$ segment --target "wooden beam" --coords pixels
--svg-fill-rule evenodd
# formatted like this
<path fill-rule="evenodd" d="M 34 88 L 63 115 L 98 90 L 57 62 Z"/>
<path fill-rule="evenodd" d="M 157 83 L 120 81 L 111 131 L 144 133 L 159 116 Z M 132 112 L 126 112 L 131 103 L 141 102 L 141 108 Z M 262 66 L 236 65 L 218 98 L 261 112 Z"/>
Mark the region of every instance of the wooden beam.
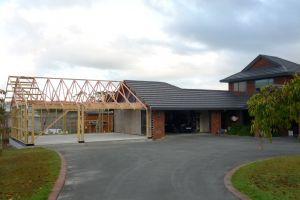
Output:
<path fill-rule="evenodd" d="M 151 113 L 151 109 L 147 109 L 146 112 L 146 134 L 147 138 L 152 138 L 152 130 L 151 126 L 152 124 L 151 120 L 152 118 Z"/>
<path fill-rule="evenodd" d="M 32 119 L 31 124 L 31 130 L 32 128 L 31 133 L 31 144 L 34 144 L 35 140 L 35 110 L 33 106 L 32 108 L 31 113 L 31 115 L 32 113 L 31 118 L 32 116 L 31 121 Z"/>
<path fill-rule="evenodd" d="M 83 106 L 79 106 L 77 112 L 77 133 L 78 143 L 84 143 L 84 108 Z"/>
<path fill-rule="evenodd" d="M 10 76 L 8 79 L 6 89 L 5 99 L 11 101 L 11 109 L 15 110 L 13 123 L 16 128 L 14 134 L 19 140 L 23 140 L 27 143 L 34 143 L 35 137 L 35 122 L 34 111 L 54 109 L 59 110 L 77 111 L 78 115 L 78 141 L 84 141 L 84 115 L 85 111 L 94 110 L 147 110 L 147 136 L 151 138 L 151 110 L 148 110 L 146 104 L 126 85 L 124 81 L 100 80 L 76 79 L 64 78 L 42 77 Z M 52 126 L 60 119 L 65 116 L 67 112 L 66 111 L 63 115 L 55 119 L 46 129 Z M 32 129 L 30 134 L 28 129 L 30 116 Z M 28 112 L 28 108 L 32 107 L 32 116 Z M 66 125 L 64 117 L 64 133 L 66 130 Z M 112 122 L 108 120 L 108 128 Z"/>
<path fill-rule="evenodd" d="M 69 110 L 65 110 L 64 112 L 51 123 L 42 131 L 44 132 L 51 127 L 56 123 L 69 112 Z"/>
<path fill-rule="evenodd" d="M 126 103 L 118 104 L 111 102 L 103 103 L 99 103 L 79 104 L 69 104 L 65 103 L 63 104 L 59 102 L 52 102 L 50 103 L 45 104 L 43 103 L 35 103 L 33 104 L 36 110 L 37 109 L 62 109 L 67 110 L 76 111 L 78 106 L 83 105 L 85 108 L 85 110 L 113 109 L 121 109 L 119 110 L 128 109 L 142 110 L 145 108 L 139 103 Z"/>

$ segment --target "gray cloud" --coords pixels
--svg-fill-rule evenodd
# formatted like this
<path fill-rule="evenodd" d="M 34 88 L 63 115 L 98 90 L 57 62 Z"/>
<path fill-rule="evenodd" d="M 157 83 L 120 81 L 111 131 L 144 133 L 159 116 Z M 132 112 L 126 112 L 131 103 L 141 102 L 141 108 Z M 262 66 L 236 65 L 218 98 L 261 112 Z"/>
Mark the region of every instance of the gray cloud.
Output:
<path fill-rule="evenodd" d="M 126 25 L 111 39 L 101 38 L 101 33 L 106 33 L 111 26 L 119 26 L 128 23 L 117 13 L 110 15 L 115 12 L 114 7 L 120 5 L 121 1 L 95 0 L 39 0 L 33 1 L 19 0 L 15 9 L 0 24 L 0 33 L 12 41 L 7 47 L 2 47 L 3 51 L 17 59 L 28 54 L 27 64 L 40 75 L 48 74 L 57 74 L 64 77 L 66 72 L 74 76 L 82 71 L 86 77 L 98 77 L 97 72 L 106 79 L 138 79 L 167 81 L 183 87 L 206 88 L 220 88 L 219 80 L 233 73 L 239 71 L 260 53 L 274 55 L 300 63 L 299 51 L 300 47 L 300 1 L 292 0 L 281 1 L 277 0 L 192 0 L 188 1 L 180 0 L 165 1 L 159 0 L 133 0 L 128 4 L 143 6 L 137 3 L 143 2 L 149 8 L 149 13 L 157 22 L 158 35 L 144 34 L 146 35 L 134 34 Z M 92 18 L 85 18 L 90 12 L 95 14 L 104 1 L 111 3 L 109 8 L 107 21 L 97 24 L 97 19 L 91 23 Z M 76 19 L 65 17 L 64 12 L 72 11 L 74 6 L 78 7 L 80 11 Z M 57 10 L 61 12 L 57 25 L 50 20 Z M 39 12 L 44 10 L 48 13 L 46 17 L 38 20 Z M 21 72 L 26 66 L 26 59 L 20 68 Z M 83 18 L 77 18 L 81 14 Z"/>
<path fill-rule="evenodd" d="M 221 1 L 217 0 L 207 1 L 209 0 L 182 1 L 176 0 L 173 5 L 173 14 L 166 13 L 165 9 L 161 8 L 163 14 L 170 18 L 170 22 L 166 25 L 165 30 L 172 36 L 181 39 L 190 40 L 205 44 L 210 48 L 216 50 L 222 49 L 240 51 L 267 51 L 279 45 L 286 44 L 292 44 L 300 41 L 300 1 L 294 0 L 281 1 L 279 0 L 271 0 L 267 1 L 259 0 L 249 0 L 245 1 L 235 0 L 227 0 Z M 155 6 L 155 11 L 159 10 L 159 6 Z M 152 7 L 156 4 L 152 2 Z"/>
<path fill-rule="evenodd" d="M 130 69 L 132 64 L 134 63 L 134 56 L 126 53 L 122 52 L 122 50 L 108 51 L 105 49 L 77 45 L 73 45 L 70 47 L 62 45 L 53 46 L 55 45 L 49 47 L 38 56 L 36 61 L 38 67 L 45 67 L 54 69 L 66 66 L 72 67 L 73 66 L 92 68 L 107 70 L 111 70 L 116 69 L 120 70 L 125 69 Z"/>
<path fill-rule="evenodd" d="M 52 8 L 62 7 L 69 6 L 90 6 L 97 0 L 30 0 L 32 1 L 24 0 L 19 0 L 18 3 L 18 4 L 24 8 L 39 8 L 43 7 Z"/>

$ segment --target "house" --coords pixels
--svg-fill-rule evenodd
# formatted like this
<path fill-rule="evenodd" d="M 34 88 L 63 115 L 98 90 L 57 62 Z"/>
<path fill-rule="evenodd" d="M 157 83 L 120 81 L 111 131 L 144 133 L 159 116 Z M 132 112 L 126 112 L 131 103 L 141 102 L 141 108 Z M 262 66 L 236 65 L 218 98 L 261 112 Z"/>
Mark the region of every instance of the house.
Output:
<path fill-rule="evenodd" d="M 84 133 L 97 133 L 114 132 L 143 135 L 149 138 L 158 139 L 162 138 L 167 134 L 196 133 L 220 133 L 237 124 L 249 125 L 251 121 L 247 109 L 247 102 L 249 98 L 263 87 L 270 84 L 282 85 L 290 81 L 294 75 L 300 73 L 300 65 L 274 56 L 259 55 L 241 71 L 220 81 L 228 84 L 228 90 L 185 89 L 164 82 L 127 80 L 121 81 L 76 79 L 64 78 L 11 76 L 8 78 L 6 98 L 11 106 L 11 133 L 11 137 L 27 145 L 33 145 L 37 134 L 45 134 L 49 130 L 60 130 L 63 134 L 77 133 L 78 142 L 84 142 Z M 293 129 L 294 134 L 299 134 L 299 125 L 294 122 Z M 282 133 L 287 134 L 287 130 Z"/>
<path fill-rule="evenodd" d="M 151 131 L 153 139 L 158 139 L 163 137 L 167 134 L 178 133 L 183 133 L 206 132 L 217 133 L 235 124 L 250 124 L 250 118 L 247 111 L 247 102 L 249 98 L 263 87 L 270 84 L 283 85 L 292 79 L 294 75 L 300 73 L 300 65 L 277 57 L 264 55 L 259 55 L 240 72 L 223 79 L 219 82 L 228 83 L 228 91 L 217 90 L 185 89 L 163 82 L 125 80 L 124 83 L 135 93 L 137 97 L 147 105 L 151 111 Z M 145 122 L 146 115 L 144 111 L 133 111 L 135 110 L 125 111 L 122 110 L 114 112 L 115 118 L 120 119 L 115 125 L 115 132 L 128 132 L 145 134 Z M 139 122 L 131 129 L 125 130 L 125 124 L 132 124 L 132 121 Z M 298 134 L 298 128 L 295 123 L 295 134 Z"/>

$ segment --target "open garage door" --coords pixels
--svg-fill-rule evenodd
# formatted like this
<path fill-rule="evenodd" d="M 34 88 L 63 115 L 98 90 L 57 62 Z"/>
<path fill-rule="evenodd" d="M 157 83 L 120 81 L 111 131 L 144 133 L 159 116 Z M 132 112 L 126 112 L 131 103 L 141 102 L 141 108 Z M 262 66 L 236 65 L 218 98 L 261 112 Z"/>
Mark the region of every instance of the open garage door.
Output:
<path fill-rule="evenodd" d="M 166 111 L 165 113 L 166 117 L 165 122 L 165 129 L 167 134 L 172 134 L 191 133 L 208 133 L 210 130 L 209 123 L 210 125 L 210 116 L 208 111 Z"/>

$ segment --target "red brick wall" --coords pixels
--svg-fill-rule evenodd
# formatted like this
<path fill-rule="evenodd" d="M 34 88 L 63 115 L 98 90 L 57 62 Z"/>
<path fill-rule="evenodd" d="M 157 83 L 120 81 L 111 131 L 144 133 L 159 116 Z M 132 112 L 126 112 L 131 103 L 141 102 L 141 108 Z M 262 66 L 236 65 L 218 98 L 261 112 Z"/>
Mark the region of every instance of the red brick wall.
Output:
<path fill-rule="evenodd" d="M 215 134 L 219 133 L 219 132 L 221 128 L 221 112 L 219 111 L 212 111 L 211 114 L 211 133 Z"/>
<path fill-rule="evenodd" d="M 152 111 L 152 135 L 153 139 L 159 139 L 165 137 L 165 115 L 164 111 Z"/>
<path fill-rule="evenodd" d="M 275 85 L 276 84 L 280 84 L 281 85 L 285 84 L 291 80 L 292 79 L 294 78 L 291 76 L 283 76 L 281 77 L 275 77 L 274 80 Z"/>
<path fill-rule="evenodd" d="M 254 94 L 255 92 L 255 81 L 254 80 L 251 80 L 247 81 L 247 94 L 250 96 Z"/>
<path fill-rule="evenodd" d="M 271 64 L 268 60 L 264 59 L 261 59 L 257 61 L 251 68 L 256 69 L 254 68 L 258 68 L 272 66 L 272 62 Z"/>
<path fill-rule="evenodd" d="M 277 84 L 281 85 L 285 84 L 291 80 L 292 78 L 293 80 L 293 76 L 283 76 L 281 77 L 275 77 L 274 79 L 274 83 Z M 256 92 L 255 87 L 255 80 L 250 80 L 248 81 L 247 82 L 247 87 L 246 91 L 249 96 L 253 95 Z M 228 84 L 229 86 L 229 91 L 233 92 L 237 95 L 238 95 L 242 94 L 238 92 L 234 92 L 234 83 L 230 83 Z"/>
<path fill-rule="evenodd" d="M 228 87 L 229 91 L 233 92 L 234 90 L 234 83 L 228 83 Z"/>
<path fill-rule="evenodd" d="M 275 84 L 279 84 L 281 85 L 285 84 L 293 78 L 292 76 L 284 76 L 280 77 L 276 77 L 274 78 L 274 82 Z M 249 80 L 251 81 L 247 81 L 247 94 L 251 96 L 252 95 L 256 92 L 255 87 L 255 80 Z"/>

